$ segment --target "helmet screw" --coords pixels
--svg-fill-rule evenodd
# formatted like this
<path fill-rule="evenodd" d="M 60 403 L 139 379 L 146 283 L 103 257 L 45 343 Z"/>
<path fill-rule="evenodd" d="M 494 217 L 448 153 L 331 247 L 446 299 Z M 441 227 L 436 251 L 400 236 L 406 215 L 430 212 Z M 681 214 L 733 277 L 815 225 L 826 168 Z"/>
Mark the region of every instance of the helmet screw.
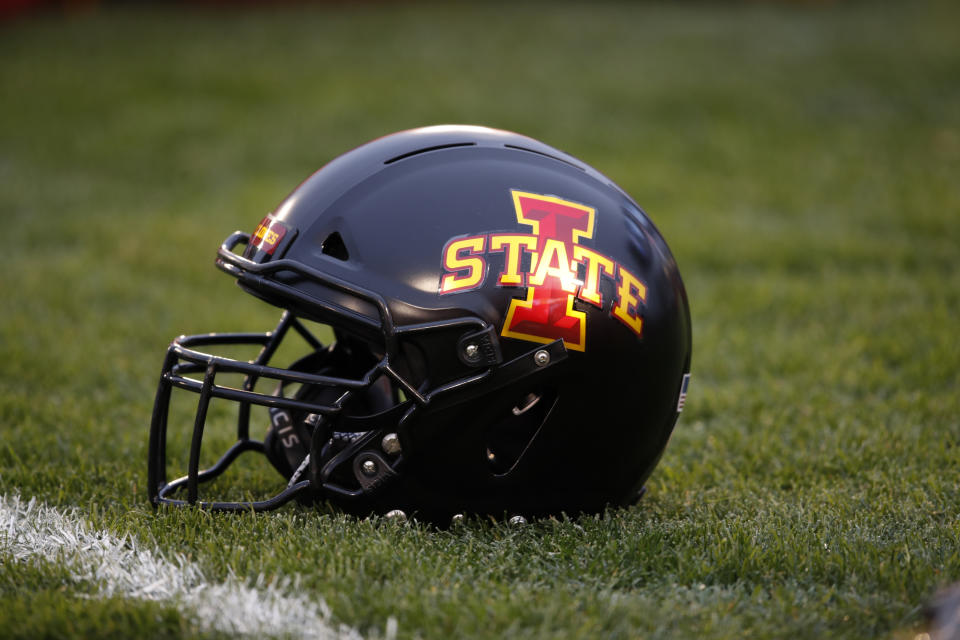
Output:
<path fill-rule="evenodd" d="M 465 515 L 462 513 L 457 513 L 452 516 L 451 520 L 451 524 L 455 526 L 462 525 L 465 521 Z"/>
<path fill-rule="evenodd" d="M 388 455 L 394 456 L 400 453 L 400 438 L 394 433 L 389 433 L 382 438 L 384 439 L 380 441 L 380 448 Z"/>
<path fill-rule="evenodd" d="M 363 474 L 368 476 L 372 476 L 376 474 L 377 470 L 377 466 L 376 462 L 370 459 L 364 460 L 361 465 L 361 469 Z"/>
<path fill-rule="evenodd" d="M 537 351 L 534 355 L 534 360 L 537 366 L 544 366 L 548 364 L 551 360 L 549 352 L 541 349 Z"/>
<path fill-rule="evenodd" d="M 465 358 L 469 361 L 475 361 L 479 359 L 479 348 L 476 344 L 470 343 L 465 346 L 464 351 Z"/>
<path fill-rule="evenodd" d="M 406 514 L 403 510 L 395 509 L 390 511 L 385 514 L 385 518 L 389 520 L 402 523 L 402 522 L 406 522 L 407 518 Z"/>
<path fill-rule="evenodd" d="M 389 455 L 395 455 L 401 453 L 401 446 L 397 433 L 388 433 L 382 438 L 381 445 L 383 451 Z"/>
<path fill-rule="evenodd" d="M 508 521 L 510 525 L 517 526 L 526 525 L 527 521 L 525 517 L 521 515 L 515 515 L 510 517 Z"/>

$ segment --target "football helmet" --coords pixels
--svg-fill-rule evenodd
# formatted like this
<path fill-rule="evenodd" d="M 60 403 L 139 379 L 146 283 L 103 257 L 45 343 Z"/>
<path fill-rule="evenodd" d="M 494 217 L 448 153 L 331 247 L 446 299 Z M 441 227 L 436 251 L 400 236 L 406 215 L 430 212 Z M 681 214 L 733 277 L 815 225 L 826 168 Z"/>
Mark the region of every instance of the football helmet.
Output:
<path fill-rule="evenodd" d="M 441 522 L 457 514 L 540 516 L 592 512 L 635 502 L 665 448 L 685 398 L 691 359 L 691 329 L 687 297 L 676 263 L 660 233 L 639 206 L 607 177 L 571 156 L 523 135 L 476 126 L 435 126 L 401 132 L 372 141 L 331 161 L 301 184 L 249 234 L 235 231 L 220 246 L 215 263 L 247 292 L 283 310 L 277 327 L 264 333 L 217 333 L 177 337 L 166 352 L 154 407 L 149 446 L 149 497 L 154 504 L 195 504 L 215 510 L 271 510 L 291 500 L 327 500 L 351 514 L 401 513 Z M 263 454 L 288 483 L 271 497 L 238 501 L 200 498 L 201 486 L 220 475 L 247 450 Z M 168 421 L 172 390 L 193 392 L 198 398 L 184 476 L 167 481 Z M 199 468 L 209 405 L 214 398 L 236 406 L 236 440 L 213 466 Z M 298 335 L 305 348 L 283 366 L 272 361 L 287 340 Z M 219 353 L 238 344 L 257 351 L 249 361 Z M 328 326 L 329 341 L 317 337 L 316 323 Z M 270 418 L 251 425 L 251 408 Z"/>

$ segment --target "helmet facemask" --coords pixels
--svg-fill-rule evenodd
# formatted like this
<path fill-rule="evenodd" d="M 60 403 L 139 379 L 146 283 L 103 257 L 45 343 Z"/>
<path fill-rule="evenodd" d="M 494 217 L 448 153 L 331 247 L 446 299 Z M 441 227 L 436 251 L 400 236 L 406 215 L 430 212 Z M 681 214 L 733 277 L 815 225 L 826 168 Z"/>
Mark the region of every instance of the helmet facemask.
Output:
<path fill-rule="evenodd" d="M 193 504 L 215 510 L 271 510 L 295 498 L 308 503 L 325 497 L 355 503 L 357 512 L 369 511 L 378 493 L 398 479 L 409 437 L 408 426 L 435 409 L 448 409 L 475 400 L 566 357 L 562 341 L 536 348 L 513 361 L 503 364 L 495 332 L 480 319 L 465 317 L 406 327 L 390 326 L 388 313 L 378 341 L 365 325 L 358 328 L 350 315 L 327 312 L 322 319 L 336 318 L 335 341 L 323 345 L 305 320 L 286 310 L 275 330 L 264 333 L 228 333 L 181 336 L 170 345 L 161 375 L 151 428 L 149 482 L 154 503 Z M 552 408 L 556 394 L 542 389 L 525 389 L 499 418 L 489 421 L 485 446 L 476 448 L 476 456 L 485 458 L 488 474 L 505 475 L 519 459 Z M 246 451 L 261 452 L 289 483 L 274 496 L 257 500 L 203 500 L 199 487 L 219 477 Z M 199 396 L 185 476 L 166 481 L 166 447 L 170 401 L 173 389 L 192 391 Z M 200 469 L 201 450 L 212 400 L 236 403 L 236 441 L 208 468 Z M 233 247 L 248 238 L 235 233 L 221 248 L 217 265 L 240 280 L 262 285 L 261 271 L 282 269 L 284 260 L 259 265 L 233 252 Z M 300 336 L 307 352 L 285 369 L 271 363 L 292 335 Z M 265 406 L 268 417 L 263 440 L 251 436 L 252 408 Z M 258 348 L 257 356 L 247 361 L 207 352 L 234 347 Z M 347 293 L 381 303 L 374 294 L 349 288 Z M 231 387 L 221 381 L 230 374 L 240 382 Z M 340 283 L 324 281 L 324 285 L 348 289 Z M 432 353 L 429 368 L 425 350 Z"/>

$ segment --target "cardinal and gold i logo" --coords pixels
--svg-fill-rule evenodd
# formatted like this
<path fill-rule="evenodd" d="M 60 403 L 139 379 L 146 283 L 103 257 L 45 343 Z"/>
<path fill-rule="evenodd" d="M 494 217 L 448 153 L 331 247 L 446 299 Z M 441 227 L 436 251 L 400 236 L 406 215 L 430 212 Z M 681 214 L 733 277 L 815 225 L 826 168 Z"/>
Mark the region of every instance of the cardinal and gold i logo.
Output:
<path fill-rule="evenodd" d="M 568 349 L 582 351 L 586 349 L 586 313 L 575 309 L 573 300 L 578 299 L 601 309 L 605 307 L 600 285 L 602 276 L 615 281 L 615 293 L 610 310 L 612 315 L 640 337 L 643 325 L 642 307 L 646 299 L 646 286 L 634 275 L 617 262 L 581 243 L 594 238 L 596 217 L 594 208 L 556 197 L 512 190 L 511 194 L 518 224 L 529 227 L 530 233 L 492 233 L 454 237 L 446 243 L 442 256 L 444 272 L 440 279 L 439 294 L 445 295 L 477 289 L 485 283 L 491 254 L 503 254 L 503 267 L 497 278 L 498 287 L 526 287 L 526 296 L 511 300 L 501 332 L 501 336 L 541 343 L 562 339 Z"/>

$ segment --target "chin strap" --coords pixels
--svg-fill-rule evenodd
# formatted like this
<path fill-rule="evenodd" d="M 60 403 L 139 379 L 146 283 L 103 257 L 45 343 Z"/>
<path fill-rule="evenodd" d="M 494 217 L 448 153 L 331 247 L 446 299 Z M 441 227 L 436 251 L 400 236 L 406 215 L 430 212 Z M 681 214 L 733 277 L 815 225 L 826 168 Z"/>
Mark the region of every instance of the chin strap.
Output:
<path fill-rule="evenodd" d="M 309 453 L 310 439 L 307 424 L 295 425 L 293 419 L 287 409 L 269 408 L 270 424 L 264 439 L 265 452 L 269 460 L 278 471 L 286 478 L 294 478 L 298 475 L 295 470 L 302 472 L 301 468 L 304 459 Z"/>
<path fill-rule="evenodd" d="M 308 468 L 310 461 L 310 454 L 308 453 L 300 464 L 290 477 L 287 487 L 289 488 L 295 485 L 298 480 L 304 471 Z"/>

